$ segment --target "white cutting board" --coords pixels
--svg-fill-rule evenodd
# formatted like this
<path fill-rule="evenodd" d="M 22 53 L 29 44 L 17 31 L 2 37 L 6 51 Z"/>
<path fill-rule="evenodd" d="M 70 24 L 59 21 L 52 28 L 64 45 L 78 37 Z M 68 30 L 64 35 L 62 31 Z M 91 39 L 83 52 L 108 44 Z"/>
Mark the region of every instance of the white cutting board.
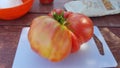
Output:
<path fill-rule="evenodd" d="M 94 33 L 101 42 L 103 45 L 104 55 L 102 55 L 100 54 L 98 49 L 95 43 L 93 38 L 88 42 L 82 45 L 81 50 L 80 48 L 79 52 L 75 53 L 70 55 L 62 61 L 57 63 L 55 63 L 51 62 L 46 59 L 43 58 L 37 54 L 33 51 L 31 50 L 30 45 L 28 41 L 28 38 L 27 38 L 29 27 L 24 27 L 26 28 L 23 28 L 19 42 L 15 57 L 12 68 L 95 68 L 112 67 L 116 67 L 117 65 L 117 63 L 112 54 L 108 46 L 104 40 L 104 39 L 99 30 L 97 27 L 94 27 Z"/>

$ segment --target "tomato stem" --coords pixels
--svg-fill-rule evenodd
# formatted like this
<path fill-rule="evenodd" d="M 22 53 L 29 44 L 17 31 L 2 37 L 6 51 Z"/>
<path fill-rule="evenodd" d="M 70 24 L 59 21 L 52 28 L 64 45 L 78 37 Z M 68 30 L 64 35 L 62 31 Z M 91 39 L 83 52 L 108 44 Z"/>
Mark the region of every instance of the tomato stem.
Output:
<path fill-rule="evenodd" d="M 62 14 L 58 14 L 55 12 L 53 12 L 53 15 L 54 19 L 58 21 L 61 25 L 65 25 L 66 24 L 64 16 L 64 12 L 60 13 Z"/>

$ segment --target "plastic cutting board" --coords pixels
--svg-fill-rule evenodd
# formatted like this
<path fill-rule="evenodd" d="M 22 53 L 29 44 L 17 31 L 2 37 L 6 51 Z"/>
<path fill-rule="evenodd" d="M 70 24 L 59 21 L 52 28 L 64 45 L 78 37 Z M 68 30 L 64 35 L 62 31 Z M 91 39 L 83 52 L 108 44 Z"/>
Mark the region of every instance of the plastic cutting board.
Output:
<path fill-rule="evenodd" d="M 95 25 L 94 29 L 94 33 L 96 37 L 100 40 L 103 46 L 104 54 L 105 55 L 101 55 L 99 51 L 93 38 L 89 41 L 88 42 L 83 44 L 79 51 L 80 52 L 75 53 L 70 55 L 62 61 L 60 62 L 55 63 L 51 62 L 46 59 L 43 58 L 37 54 L 33 51 L 32 50 L 30 47 L 30 45 L 28 41 L 27 34 L 28 36 L 29 27 L 27 27 L 23 28 L 22 33 L 21 31 L 21 35 L 18 46 L 14 60 L 12 68 L 95 68 L 112 67 L 116 67 L 117 65 L 117 63 L 112 54 L 109 48 L 100 32 L 98 28 Z"/>

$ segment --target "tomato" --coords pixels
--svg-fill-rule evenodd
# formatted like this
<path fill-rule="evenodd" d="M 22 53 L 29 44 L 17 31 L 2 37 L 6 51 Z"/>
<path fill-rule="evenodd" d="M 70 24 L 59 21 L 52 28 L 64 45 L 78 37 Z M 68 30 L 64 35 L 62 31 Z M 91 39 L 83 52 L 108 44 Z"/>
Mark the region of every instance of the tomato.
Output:
<path fill-rule="evenodd" d="M 48 59 L 49 60 L 53 62 L 57 62 L 62 60 L 66 58 L 69 54 L 76 52 L 79 50 L 81 45 L 86 42 L 90 40 L 93 35 L 93 24 L 91 20 L 91 19 L 86 16 L 82 14 L 70 12 L 65 11 L 62 9 L 54 9 L 47 15 L 49 16 L 42 16 L 38 17 L 33 20 L 28 33 L 28 39 L 30 43 L 32 49 L 41 56 Z"/>
<path fill-rule="evenodd" d="M 72 52 L 76 52 L 80 49 L 78 48 L 76 48 L 76 49 L 74 48 L 79 46 L 80 47 L 81 44 L 87 42 L 89 39 L 90 41 L 90 39 L 93 35 L 93 24 L 91 20 L 91 19 L 86 16 L 82 14 L 76 13 L 72 14 L 70 14 L 67 19 L 67 21 L 68 25 L 66 25 L 68 29 L 69 29 L 74 33 L 78 40 L 78 42 L 75 42 L 80 44 L 76 45 L 73 44 Z"/>
<path fill-rule="evenodd" d="M 65 11 L 62 9 L 53 9 L 55 10 L 51 11 L 49 15 L 54 18 L 54 13 L 58 13 L 56 14 L 61 15 L 62 14 L 64 19 L 65 19 L 64 23 L 65 21 L 67 25 L 65 25 L 73 34 L 71 35 L 73 35 L 72 39 L 73 39 L 72 43 L 72 47 L 71 52 L 73 53 L 78 51 L 80 47 L 80 45 L 81 45 L 89 40 L 90 40 L 93 35 L 93 23 L 91 19 L 84 15 L 79 13 L 75 13 L 67 11 Z"/>
<path fill-rule="evenodd" d="M 53 3 L 53 0 L 39 0 L 41 4 L 49 4 Z"/>
<path fill-rule="evenodd" d="M 69 16 L 70 15 L 74 13 L 72 12 L 64 12 L 64 17 L 66 20 Z"/>
<path fill-rule="evenodd" d="M 70 54 L 72 45 L 71 41 L 72 39 L 71 40 L 72 35 L 71 37 L 71 32 L 64 26 L 59 24 L 57 21 L 52 18 L 48 16 L 40 16 L 42 17 L 38 17 L 33 20 L 31 25 L 30 28 L 28 35 L 28 38 L 30 42 L 31 47 L 35 52 L 44 57 L 50 60 L 50 61 L 57 62 L 64 59 L 66 57 Z"/>
<path fill-rule="evenodd" d="M 91 19 L 86 16 L 82 14 L 75 13 L 68 16 L 70 17 L 67 18 L 67 22 L 70 24 L 66 26 L 77 36 L 77 38 L 83 37 L 82 38 L 85 43 L 86 42 L 92 37 L 93 33 L 93 24 L 91 20 L 89 20 Z"/>

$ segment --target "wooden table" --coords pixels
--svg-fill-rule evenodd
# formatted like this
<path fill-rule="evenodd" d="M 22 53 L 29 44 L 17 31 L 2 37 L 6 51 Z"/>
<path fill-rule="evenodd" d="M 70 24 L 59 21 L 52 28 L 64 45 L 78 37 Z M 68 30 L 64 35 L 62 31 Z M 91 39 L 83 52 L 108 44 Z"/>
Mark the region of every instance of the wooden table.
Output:
<path fill-rule="evenodd" d="M 0 68 L 12 68 L 12 66 L 15 55 L 18 43 L 20 36 L 21 30 L 22 28 L 30 25 L 33 18 L 34 18 L 41 15 L 45 15 L 51 10 L 54 8 L 63 8 L 64 4 L 65 3 L 71 0 L 55 0 L 53 4 L 49 5 L 43 5 L 39 4 L 39 2 L 40 1 L 36 0 L 35 1 L 32 8 L 27 14 L 20 18 L 15 20 L 10 21 L 6 21 L 0 20 Z M 120 68 L 120 14 L 115 14 L 117 15 L 105 16 L 101 17 L 97 17 L 91 18 L 93 20 L 94 24 L 95 25 L 99 27 L 106 41 L 109 46 L 109 47 L 118 63 L 118 67 L 116 68 Z M 98 49 L 101 51 L 101 48 Z"/>

